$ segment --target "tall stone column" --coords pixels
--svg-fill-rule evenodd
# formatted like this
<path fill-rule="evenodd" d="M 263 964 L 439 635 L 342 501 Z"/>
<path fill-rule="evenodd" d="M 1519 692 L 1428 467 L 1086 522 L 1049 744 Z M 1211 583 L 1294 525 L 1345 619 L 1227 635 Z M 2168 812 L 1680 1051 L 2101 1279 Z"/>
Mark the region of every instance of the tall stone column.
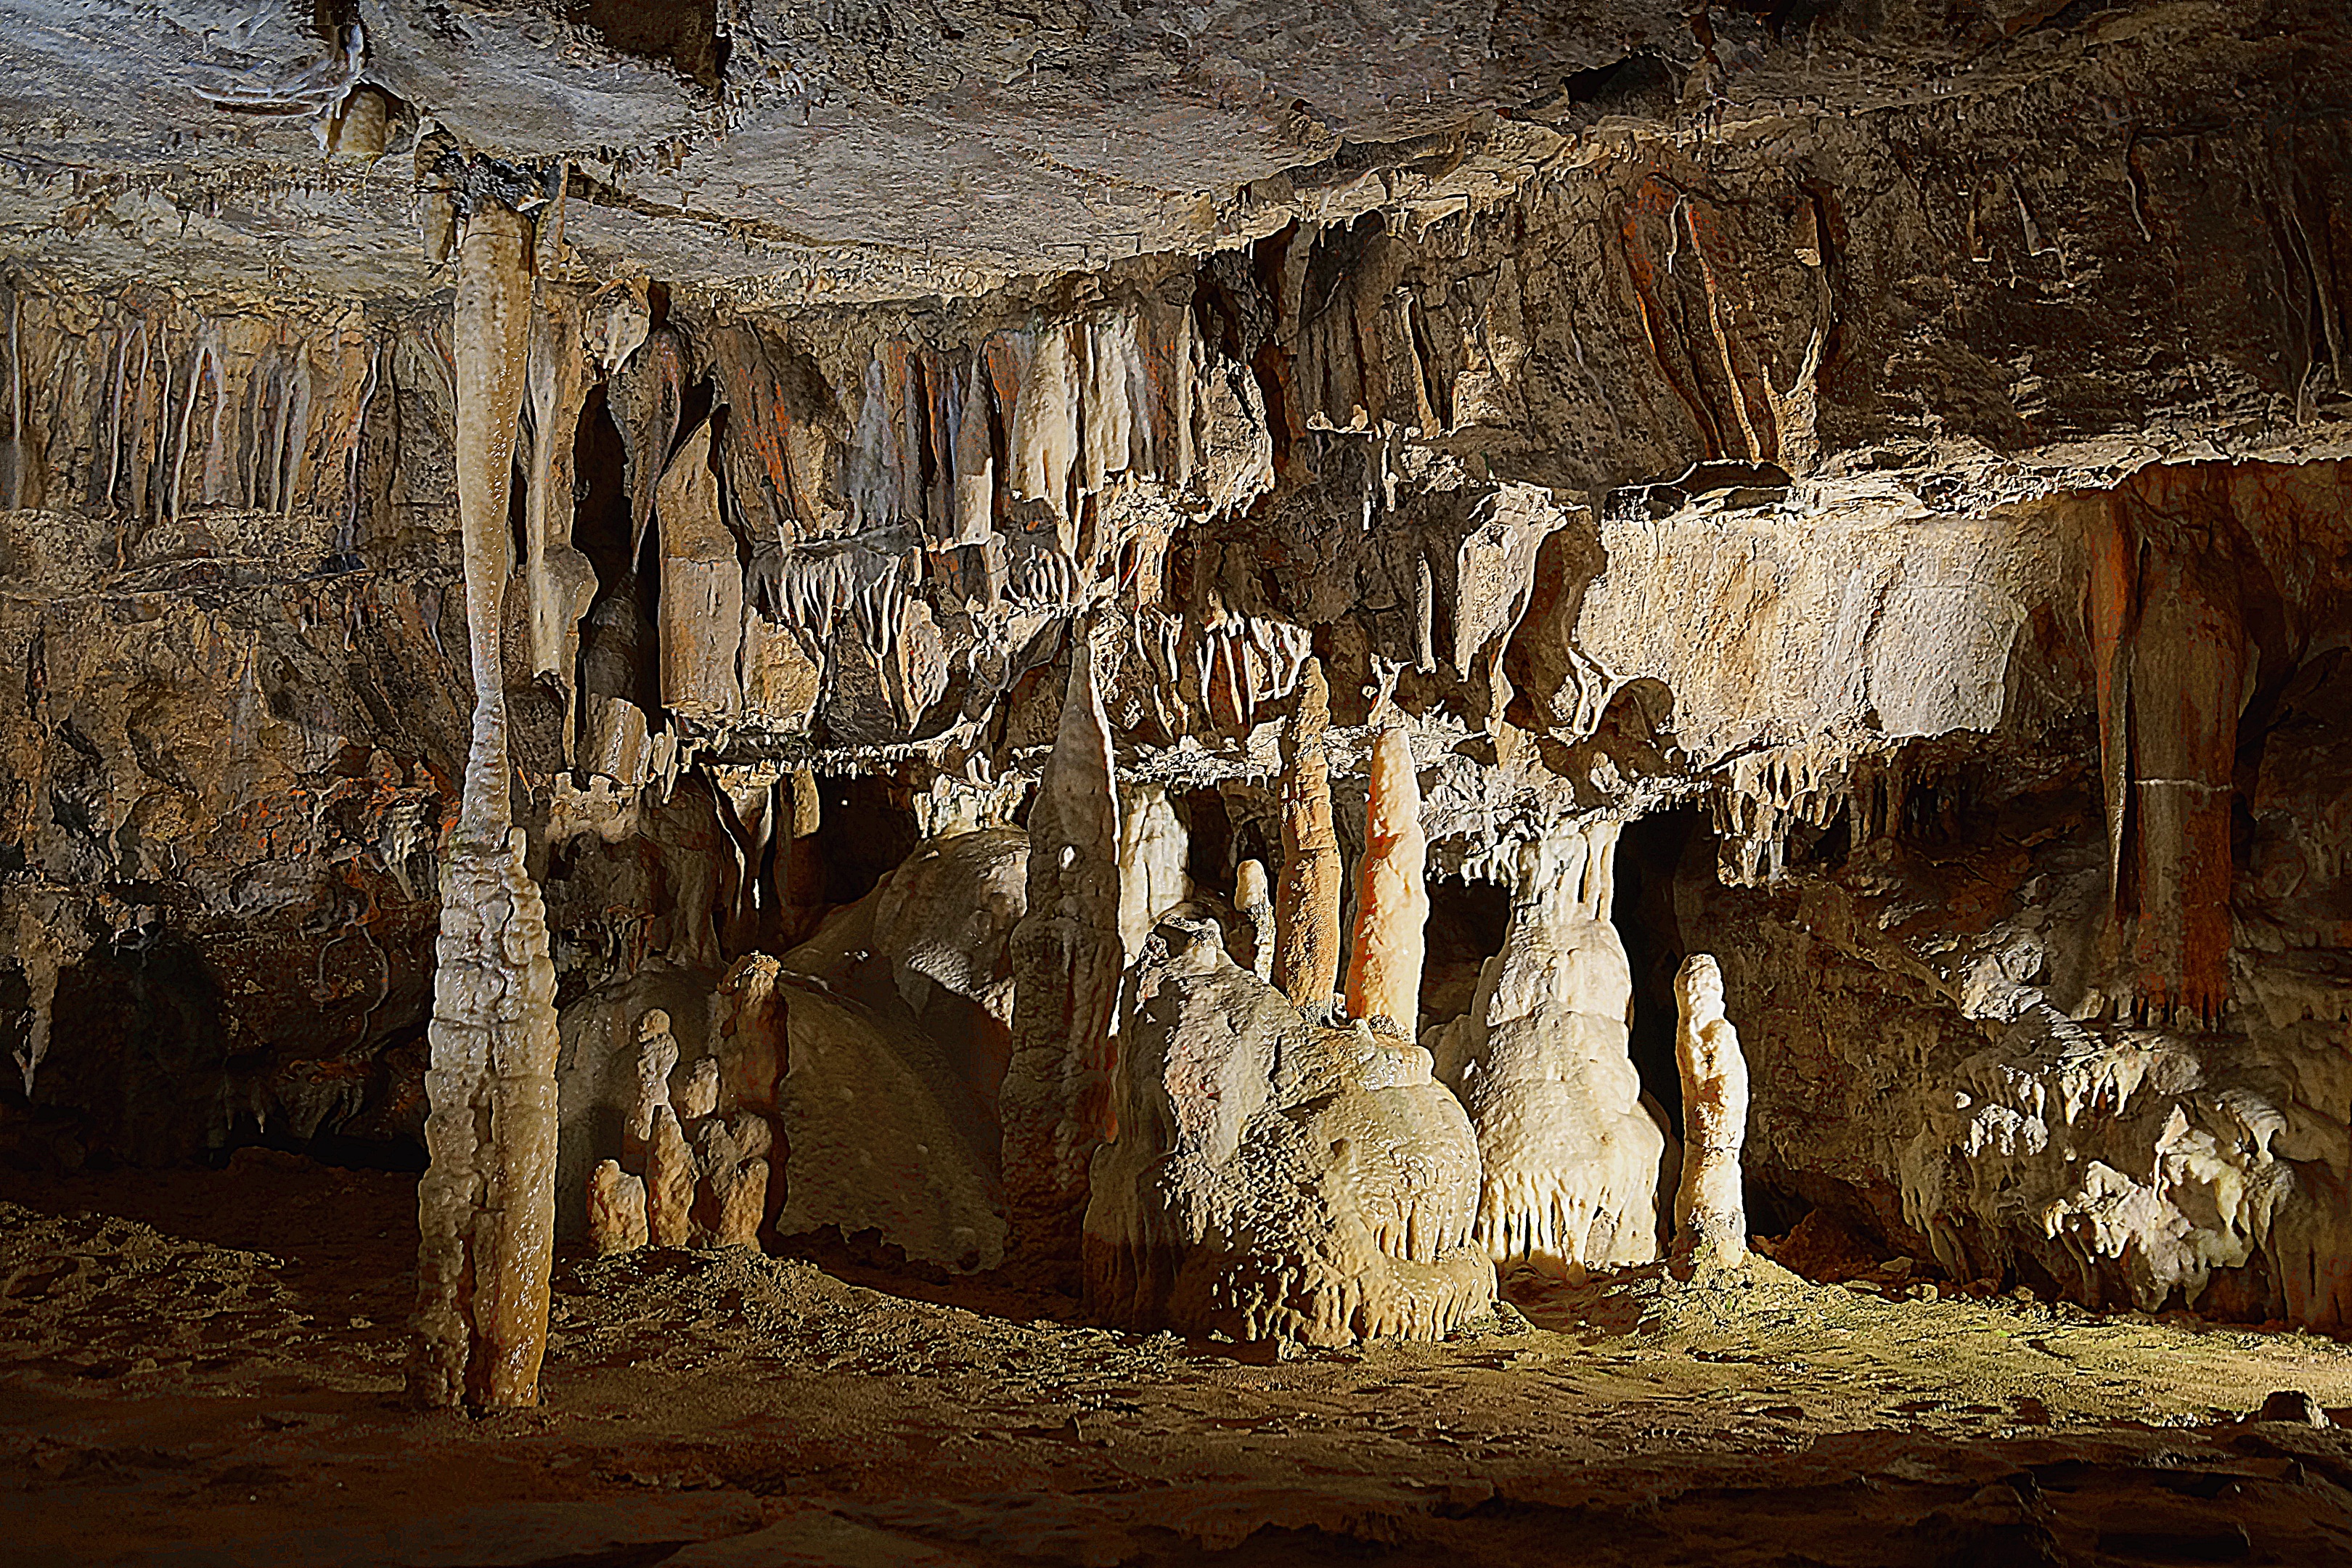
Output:
<path fill-rule="evenodd" d="M 512 826 L 505 694 L 499 640 L 503 594 L 514 563 L 509 525 L 509 482 L 532 303 L 530 223 L 507 208 L 486 204 L 475 213 L 460 247 L 455 316 L 458 488 L 475 710 L 459 819 L 445 852 L 425 1133 L 431 1163 L 419 1186 L 419 1304 L 410 1392 L 425 1403 L 494 1408 L 534 1405 L 547 1325 L 553 1235 L 557 1124 L 554 1067 L 559 1047 L 544 906 L 524 864 L 524 836 Z"/>

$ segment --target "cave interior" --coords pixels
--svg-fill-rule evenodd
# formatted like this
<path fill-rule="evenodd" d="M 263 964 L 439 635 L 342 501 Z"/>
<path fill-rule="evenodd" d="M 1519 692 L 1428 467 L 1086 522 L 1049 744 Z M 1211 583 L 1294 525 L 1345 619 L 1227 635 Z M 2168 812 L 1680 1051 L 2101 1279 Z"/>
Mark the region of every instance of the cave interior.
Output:
<path fill-rule="evenodd" d="M 436 1568 L 1505 1562 L 2002 1564 L 2352 1561 L 2352 47 L 2332 0 L 1500 0 L 1108 6 L 1080 0 L 0 0 L 0 1532 L 25 1562 Z"/>

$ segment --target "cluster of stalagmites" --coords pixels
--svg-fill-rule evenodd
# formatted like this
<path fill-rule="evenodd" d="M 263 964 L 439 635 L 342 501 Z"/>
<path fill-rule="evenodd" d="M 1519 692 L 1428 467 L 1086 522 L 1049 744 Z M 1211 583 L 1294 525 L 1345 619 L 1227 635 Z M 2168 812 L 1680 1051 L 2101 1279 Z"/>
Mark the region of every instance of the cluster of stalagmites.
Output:
<path fill-rule="evenodd" d="M 1616 826 L 1558 833 L 1521 850 L 1514 919 L 1505 952 L 1487 963 L 1472 1014 L 1415 1045 L 1428 903 L 1416 773 L 1405 732 L 1388 727 L 1374 740 L 1358 901 L 1343 992 L 1336 997 L 1339 889 L 1324 742 L 1324 682 L 1309 660 L 1283 744 L 1284 879 L 1276 900 L 1254 861 L 1237 872 L 1231 923 L 1179 912 L 1162 921 L 1124 979 L 1108 1138 L 1093 1155 L 1082 1247 L 1087 1302 L 1109 1320 L 1235 1338 L 1339 1344 L 1374 1335 L 1440 1336 L 1492 1304 L 1497 1264 L 1530 1262 L 1558 1269 L 1651 1261 L 1660 1255 L 1660 1170 L 1671 1142 L 1627 1055 L 1633 984 L 1623 947 L 1607 921 Z M 1711 958 L 1685 964 L 1682 1061 L 1691 1133 L 1676 1219 L 1681 1254 L 1732 1263 L 1746 1251 L 1738 1158 L 1746 1109 L 1745 1076 Z"/>
<path fill-rule="evenodd" d="M 1523 855 L 1511 944 L 1487 969 L 1475 1016 L 1417 1044 L 1428 900 L 1416 764 L 1402 727 L 1374 739 L 1354 923 L 1341 974 L 1341 866 L 1325 753 L 1329 703 L 1319 664 L 1297 649 L 1280 783 L 1283 859 L 1277 878 L 1252 861 L 1225 901 L 1188 886 L 1182 826 L 1162 790 L 1120 779 L 1087 628 L 1075 636 L 1057 733 L 1023 831 L 977 823 L 928 843 L 863 900 L 832 913 L 799 948 L 740 961 L 709 996 L 703 1048 L 684 1063 L 667 1011 L 636 1010 L 616 1138 L 564 1110 L 545 917 L 511 825 L 501 626 L 512 582 L 540 622 L 562 563 L 535 548 L 520 559 L 507 515 L 518 418 L 555 394 L 533 370 L 525 226 L 490 210 L 465 235 L 457 303 L 458 466 L 477 705 L 461 823 L 447 860 L 432 1069 L 434 1166 L 424 1185 L 420 1391 L 438 1401 L 530 1404 L 544 1331 L 561 1128 L 616 1142 L 585 1167 L 584 1227 L 596 1250 L 757 1244 L 763 1229 L 873 1234 L 914 1259 L 965 1269 L 1012 1261 L 1076 1285 L 1107 1319 L 1255 1341 L 1442 1335 L 1491 1305 L 1497 1263 L 1621 1264 L 1656 1257 L 1663 1131 L 1643 1106 L 1626 1053 L 1627 962 L 1607 921 L 1609 831 L 1545 840 Z M 662 691 L 684 711 L 726 712 L 738 701 L 739 647 L 696 634 L 746 623 L 702 428 L 679 434 L 686 460 L 631 475 L 664 516 Z M 1115 332 L 1068 364 L 1050 336 L 1026 370 L 1012 489 L 1065 515 L 1066 488 L 1124 464 L 1158 461 L 1150 421 L 1087 420 L 1084 450 L 1061 425 L 1032 427 L 1057 377 L 1091 376 L 1090 407 L 1144 398 L 1142 362 Z M 1717 1251 L 1738 1245 L 1736 1055 L 1717 1013 L 1697 1023 L 1684 1064 L 1712 1119 L 1694 1140 L 1688 1224 Z M 948 450 L 971 427 L 978 363 L 908 372 L 929 399 L 868 397 Z M 915 497 L 904 470 L 857 475 L 851 494 L 882 516 L 961 517 L 963 496 Z M 615 398 L 660 397 L 659 363 L 614 382 Z M 621 353 L 644 335 L 618 307 L 599 319 Z M 583 1072 L 578 1008 L 565 1015 L 573 1078 Z M 592 704 L 583 754 L 611 749 Z"/>
<path fill-rule="evenodd" d="M 706 1056 L 681 1072 L 678 1049 L 667 1013 L 654 1008 L 638 1024 L 635 1100 L 622 1133 L 623 1157 L 599 1161 L 588 1180 L 587 1224 L 590 1242 L 600 1256 L 625 1252 L 648 1245 L 664 1247 L 756 1246 L 769 1215 L 770 1160 L 775 1131 L 767 1116 L 743 1106 L 723 1113 L 720 1059 Z"/>
<path fill-rule="evenodd" d="M 1609 918 L 1616 826 L 1560 829 L 1519 848 L 1511 928 L 1467 1015 L 1416 1040 L 1428 901 L 1415 764 L 1402 728 L 1375 736 L 1355 918 L 1340 974 L 1340 882 L 1325 755 L 1324 679 L 1309 660 L 1284 742 L 1286 858 L 1279 887 L 1257 861 L 1239 862 L 1230 900 L 1190 883 L 1183 825 L 1158 787 L 1120 780 L 1084 639 L 1076 644 L 1058 739 L 1023 828 L 958 820 L 787 953 L 739 960 L 710 996 L 707 1047 L 685 1065 L 664 1011 L 636 1012 L 632 1053 L 593 1045 L 636 991 L 566 1013 L 575 1071 L 604 1073 L 619 1146 L 587 1172 L 586 1232 L 596 1249 L 744 1244 L 824 1228 L 877 1237 L 916 1260 L 957 1269 L 1013 1264 L 1078 1289 L 1099 1319 L 1243 1341 L 1339 1344 L 1375 1336 L 1439 1337 L 1491 1307 L 1500 1265 L 1570 1270 L 1658 1259 L 1674 1142 L 1628 1058 L 1631 970 Z M 1746 1252 L 1738 1171 L 1746 1080 L 1713 962 L 1701 955 L 1679 977 L 1687 1137 L 1673 1212 L 1684 1256 L 1734 1262 Z"/>

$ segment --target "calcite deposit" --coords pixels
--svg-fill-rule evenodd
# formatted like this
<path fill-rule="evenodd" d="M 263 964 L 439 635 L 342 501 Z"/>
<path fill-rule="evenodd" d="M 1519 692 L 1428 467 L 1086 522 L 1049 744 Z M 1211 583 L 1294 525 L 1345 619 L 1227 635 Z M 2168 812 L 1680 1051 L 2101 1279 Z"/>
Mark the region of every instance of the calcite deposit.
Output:
<path fill-rule="evenodd" d="M 529 220 L 486 200 L 461 242 L 453 330 L 457 412 L 456 455 L 466 597 L 476 701 L 460 808 L 443 869 L 425 1138 L 433 1161 L 421 1185 L 418 1339 L 411 1391 L 427 1403 L 511 1406 L 537 1404 L 552 1256 L 557 1131 L 555 981 L 542 899 L 526 866 L 527 834 L 513 826 L 501 632 L 511 545 L 506 524 L 531 298 Z"/>
<path fill-rule="evenodd" d="M 1341 860 L 1334 828 L 1325 745 L 1329 719 L 1328 689 L 1319 662 L 1310 658 L 1304 663 L 1292 711 L 1286 717 L 1281 738 L 1281 871 L 1275 898 L 1276 942 L 1271 978 L 1296 1005 L 1305 1008 L 1327 1007 L 1337 992 L 1340 961 L 1339 925 Z"/>
<path fill-rule="evenodd" d="M 1357 889 L 1355 925 L 1349 953 L 1344 999 L 1348 1015 L 1412 1038 L 1418 1026 L 1429 901 L 1423 879 L 1428 844 L 1421 822 L 1421 800 L 1409 739 L 1402 729 L 1386 728 L 1374 742 L 1369 766 L 1367 821 Z"/>
<path fill-rule="evenodd" d="M 1360 1027 L 1327 1027 L 1228 958 L 1213 929 L 1180 920 L 1160 928 L 1121 1023 L 1122 1053 L 1115 1079 L 1118 1134 L 1095 1154 L 1083 1237 L 1087 1307 L 1118 1321 L 1231 1338 L 1339 1345 L 1378 1335 L 1440 1336 L 1491 1305 L 1494 1265 L 1471 1237 L 1480 1167 L 1477 1142 L 1461 1106 L 1432 1077 L 1428 1053 Z"/>
<path fill-rule="evenodd" d="M 2352 46 L 2322 0 L 1523 5 L 1097 7 L 128 3 L 0 0 L 0 1163 L 176 1170 L 257 1143 L 424 1172 L 413 1388 L 433 1404 L 532 1405 L 558 1247 L 649 1244 L 845 1249 L 871 1268 L 976 1274 L 1131 1325 L 1314 1342 L 1459 1327 L 1517 1263 L 1556 1276 L 1649 1263 L 1669 1234 L 1723 1256 L 1810 1215 L 1960 1286 L 2352 1331 L 2352 387 L 2346 380 Z"/>
<path fill-rule="evenodd" d="M 600 1160 L 591 1174 L 587 1198 L 587 1229 L 590 1244 L 600 1257 L 626 1252 L 650 1245 L 650 1235 L 646 1184 L 644 1176 L 625 1172 L 617 1160 Z"/>
<path fill-rule="evenodd" d="M 1109 728 L 1097 688 L 1092 644 L 1081 635 L 1075 642 L 1056 731 L 1030 813 L 1026 908 L 1010 940 L 1014 974 L 1011 1054 L 1001 1101 L 1003 1170 L 1015 1245 L 1049 1258 L 1066 1252 L 1087 1197 L 1087 1165 L 1094 1144 L 1116 1128 L 1109 1080 L 1112 1017 L 1122 969 L 1120 814 Z"/>

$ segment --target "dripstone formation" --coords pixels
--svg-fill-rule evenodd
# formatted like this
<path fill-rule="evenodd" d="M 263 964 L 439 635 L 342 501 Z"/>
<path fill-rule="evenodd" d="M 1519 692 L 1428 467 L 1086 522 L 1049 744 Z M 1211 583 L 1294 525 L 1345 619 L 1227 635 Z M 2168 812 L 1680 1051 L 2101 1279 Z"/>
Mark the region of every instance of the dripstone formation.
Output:
<path fill-rule="evenodd" d="M 533 1404 L 557 1250 L 840 1247 L 877 1267 L 968 1275 L 1122 1324 L 1260 1342 L 1446 1334 L 1489 1310 L 1503 1274 L 1731 1264 L 1807 1210 L 1955 1280 L 2337 1332 L 2352 1327 L 2352 43 L 2321 1 L 1584 5 L 1233 8 L 617 7 L 94 4 L 0 0 L 8 176 L 0 190 L 0 1153 L 35 1169 L 196 1163 L 251 1142 L 424 1160 L 414 1393 L 485 1409 Z"/>

